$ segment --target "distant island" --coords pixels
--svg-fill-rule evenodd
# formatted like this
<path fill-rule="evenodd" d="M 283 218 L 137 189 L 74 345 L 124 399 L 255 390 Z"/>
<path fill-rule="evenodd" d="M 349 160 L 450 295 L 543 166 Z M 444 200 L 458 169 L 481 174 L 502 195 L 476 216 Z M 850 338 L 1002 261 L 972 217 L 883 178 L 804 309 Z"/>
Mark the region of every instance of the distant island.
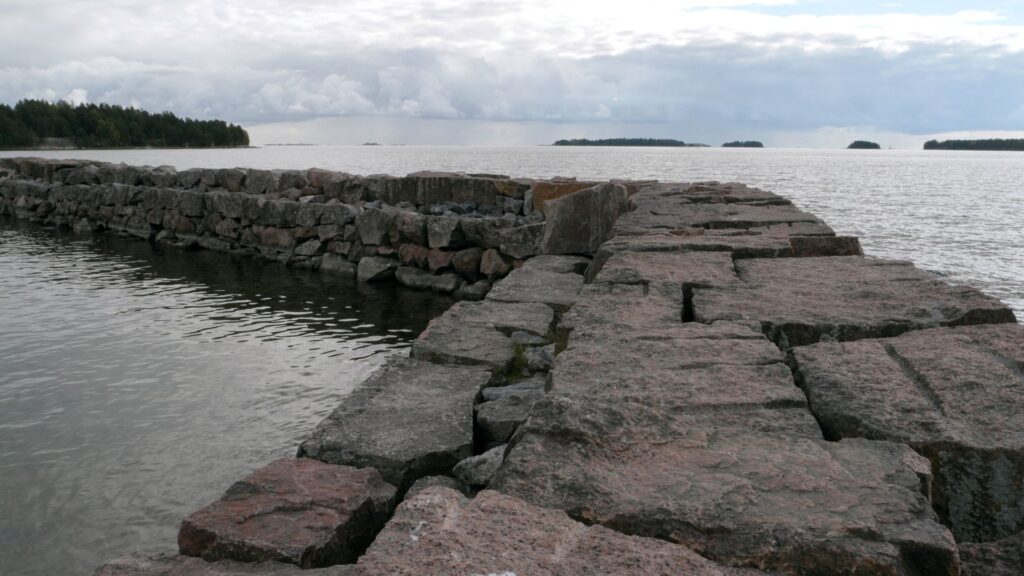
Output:
<path fill-rule="evenodd" d="M 249 145 L 249 136 L 242 127 L 217 120 L 195 120 L 188 118 L 179 118 L 170 112 L 152 113 L 134 108 L 103 104 L 83 104 L 75 106 L 65 102 L 52 103 L 41 100 L 22 100 L 13 107 L 0 104 L 0 149 L 67 148 L 118 148 L 243 147 Z"/>
<path fill-rule="evenodd" d="M 846 149 L 881 149 L 881 146 L 877 143 L 868 141 L 858 140 L 851 143 Z"/>
<path fill-rule="evenodd" d="M 924 144 L 924 150 L 963 150 L 986 151 L 1024 151 L 1024 139 L 981 139 L 979 140 L 947 140 L 940 142 L 936 140 L 930 140 Z"/>
<path fill-rule="evenodd" d="M 671 139 L 637 138 L 619 138 L 597 139 L 592 140 L 583 138 L 585 139 L 564 139 L 555 141 L 553 146 L 623 146 L 646 147 L 708 147 L 704 144 L 687 143 L 679 140 Z"/>
<path fill-rule="evenodd" d="M 757 141 L 734 141 L 722 144 L 722 148 L 764 148 L 763 142 Z"/>

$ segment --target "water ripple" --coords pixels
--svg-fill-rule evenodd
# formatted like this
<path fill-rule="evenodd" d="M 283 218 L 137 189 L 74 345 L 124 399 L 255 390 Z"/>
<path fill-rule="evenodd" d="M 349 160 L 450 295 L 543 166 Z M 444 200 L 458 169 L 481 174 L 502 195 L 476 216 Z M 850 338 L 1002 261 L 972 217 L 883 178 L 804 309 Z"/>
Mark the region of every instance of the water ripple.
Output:
<path fill-rule="evenodd" d="M 298 440 L 389 354 L 404 352 L 427 321 L 451 304 L 447 299 L 388 286 L 379 288 L 206 252 L 190 253 L 154 248 L 145 243 L 108 237 L 82 238 L 0 220 L 0 460 L 0 572 L 27 575 L 89 573 L 100 561 L 133 550 L 159 550 L 173 544 L 177 525 L 185 514 L 216 497 L 229 483 L 272 458 L 293 454 Z"/>

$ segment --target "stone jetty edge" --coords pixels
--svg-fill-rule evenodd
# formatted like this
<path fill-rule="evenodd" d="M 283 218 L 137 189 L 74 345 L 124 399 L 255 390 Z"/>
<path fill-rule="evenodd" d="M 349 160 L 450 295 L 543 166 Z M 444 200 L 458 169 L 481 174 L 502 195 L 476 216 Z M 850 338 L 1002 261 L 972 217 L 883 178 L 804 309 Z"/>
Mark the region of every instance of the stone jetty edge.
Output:
<path fill-rule="evenodd" d="M 276 461 L 232 485 L 223 497 L 183 520 L 176 555 L 116 560 L 97 570 L 100 575 L 312 574 L 1021 574 L 1024 568 L 1024 329 L 1005 305 L 971 288 L 951 285 L 905 262 L 864 258 L 856 238 L 837 236 L 827 224 L 777 195 L 738 184 L 702 183 L 532 181 L 489 175 L 418 173 L 403 178 L 322 172 L 141 168 L 92 162 L 9 159 L 0 161 L 0 213 L 88 232 L 108 230 L 174 245 L 223 250 L 372 281 L 395 280 L 416 288 L 451 293 L 460 301 L 428 325 L 406 357 L 391 358 L 301 442 L 296 457 Z"/>

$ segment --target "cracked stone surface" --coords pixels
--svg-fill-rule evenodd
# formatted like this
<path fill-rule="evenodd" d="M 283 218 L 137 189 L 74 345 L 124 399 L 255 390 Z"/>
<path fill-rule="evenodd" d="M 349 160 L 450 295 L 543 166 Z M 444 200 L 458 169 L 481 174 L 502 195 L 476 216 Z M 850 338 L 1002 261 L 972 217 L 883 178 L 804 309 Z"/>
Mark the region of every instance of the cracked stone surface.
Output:
<path fill-rule="evenodd" d="M 452 471 L 453 476 L 467 485 L 482 487 L 487 485 L 503 460 L 506 446 L 502 444 L 491 448 L 479 455 L 469 457 L 455 465 Z"/>
<path fill-rule="evenodd" d="M 181 555 L 199 557 L 207 561 L 232 560 L 247 562 L 280 561 L 306 568 L 353 562 L 369 543 L 387 519 L 393 505 L 395 490 L 375 469 L 331 465 L 309 459 L 279 459 L 231 486 L 219 500 L 193 513 L 182 523 L 178 536 L 179 551 Z"/>
<path fill-rule="evenodd" d="M 1008 537 L 1024 530 L 1024 391 L 1024 327 L 1016 323 L 914 331 L 895 338 L 821 344 L 793 349 L 797 370 L 815 415 L 830 438 L 863 437 L 905 442 L 930 459 L 936 472 L 935 501 L 941 516 L 948 519 L 958 540 L 986 541 Z"/>
<path fill-rule="evenodd" d="M 555 273 L 570 273 L 583 274 L 591 262 L 590 258 L 581 256 L 551 255 L 538 255 L 528 260 L 523 264 L 522 268 L 529 270 L 543 270 Z"/>
<path fill-rule="evenodd" d="M 644 284 L 649 285 L 666 284 L 692 287 L 732 287 L 740 283 L 735 271 L 733 261 L 728 252 L 620 252 L 612 255 L 602 263 L 600 270 L 594 279 L 594 283 L 633 284 Z"/>
<path fill-rule="evenodd" d="M 801 223 L 824 224 L 819 218 L 790 205 L 753 205 L 734 203 L 702 204 L 688 204 L 672 198 L 633 198 L 637 210 L 621 215 L 616 224 L 616 232 L 622 229 L 635 229 L 652 230 L 659 229 L 672 230 L 694 228 L 718 229 L 733 228 L 744 229 L 782 224 Z"/>
<path fill-rule="evenodd" d="M 560 320 L 558 327 L 562 339 L 569 337 L 572 342 L 578 343 L 584 340 L 623 340 L 642 337 L 647 339 L 666 338 L 748 339 L 761 340 L 765 338 L 756 323 L 741 323 L 726 321 L 716 322 L 710 325 L 694 322 L 682 323 L 683 293 L 681 286 L 676 289 L 669 286 L 654 286 L 603 283 L 585 285 L 575 305 Z"/>
<path fill-rule="evenodd" d="M 658 405 L 657 401 L 612 403 L 556 398 L 536 404 L 530 417 L 513 439 L 506 460 L 489 486 L 542 507 L 564 509 L 571 517 L 627 533 L 678 542 L 713 560 L 736 566 L 752 566 L 789 574 L 957 574 L 957 549 L 951 534 L 938 521 L 925 494 L 930 477 L 929 462 L 902 444 L 861 440 L 823 441 L 817 423 L 805 409 L 704 410 L 689 414 Z"/>
<path fill-rule="evenodd" d="M 530 389 L 507 392 L 496 398 L 478 404 L 475 409 L 477 425 L 482 433 L 484 440 L 490 443 L 504 443 L 508 440 L 519 426 L 526 420 L 533 405 L 544 397 L 543 382 L 540 389 Z"/>
<path fill-rule="evenodd" d="M 846 341 L 864 338 L 896 336 L 910 330 L 942 326 L 952 326 L 1016 321 L 1012 311 L 1002 303 L 971 287 L 950 285 L 906 262 L 852 257 L 841 257 L 738 260 L 735 265 L 743 283 L 740 287 L 717 289 L 695 289 L 693 299 L 695 320 L 706 323 L 722 320 L 760 322 L 773 340 L 785 347 L 810 344 L 820 341 Z"/>
<path fill-rule="evenodd" d="M 352 572 L 359 576 L 390 576 L 432 574 L 563 576 L 583 574 L 625 575 L 752 576 L 763 573 L 752 570 L 736 570 L 720 566 L 679 545 L 652 539 L 625 535 L 597 526 L 589 527 L 573 520 L 560 511 L 542 509 L 487 489 L 471 501 L 452 489 L 428 488 L 400 505 L 395 515 Z"/>
<path fill-rule="evenodd" d="M 516 357 L 516 348 L 510 334 L 520 331 L 549 339 L 555 314 L 550 307 L 540 303 L 509 303 L 486 300 L 481 302 L 458 302 L 439 317 L 431 321 L 413 344 L 412 357 L 436 363 L 483 366 L 496 373 L 502 373 L 509 369 Z"/>
<path fill-rule="evenodd" d="M 677 204 L 681 201 L 696 203 L 735 203 L 791 205 L 791 201 L 774 193 L 751 187 L 741 183 L 724 183 L 710 181 L 706 182 L 680 183 L 657 183 L 646 186 L 635 198 L 664 199 Z"/>
<path fill-rule="evenodd" d="M 588 398 L 611 402 L 631 400 L 656 402 L 663 407 L 693 408 L 697 407 L 782 406 L 804 407 L 807 401 L 800 389 L 795 386 L 789 369 L 783 364 L 777 350 L 761 351 L 761 344 L 753 340 L 682 340 L 678 341 L 640 343 L 625 350 L 619 348 L 613 353 L 599 349 L 585 350 L 570 348 L 561 354 L 552 376 L 551 394 L 584 400 Z M 700 358 L 699 353 L 714 355 L 706 365 Z M 692 348 L 695 355 L 689 358 L 686 352 Z M 751 363 L 744 366 L 745 359 Z"/>
<path fill-rule="evenodd" d="M 572 306 L 584 281 L 582 276 L 573 272 L 564 273 L 556 272 L 540 267 L 529 267 L 525 266 L 511 272 L 507 277 L 493 286 L 485 299 L 496 302 L 519 303 L 540 303 L 548 305 L 557 312 L 564 312 Z"/>
<path fill-rule="evenodd" d="M 1024 532 L 996 542 L 986 543 L 961 543 L 960 548 L 960 555 L 962 566 L 961 576 L 1019 576 L 1024 573 Z"/>
<path fill-rule="evenodd" d="M 445 366 L 408 358 L 395 357 L 388 361 L 344 400 L 300 445 L 299 455 L 335 464 L 376 468 L 386 480 L 403 490 L 420 477 L 448 473 L 457 462 L 472 455 L 474 399 L 491 378 L 490 372 L 478 367 Z"/>

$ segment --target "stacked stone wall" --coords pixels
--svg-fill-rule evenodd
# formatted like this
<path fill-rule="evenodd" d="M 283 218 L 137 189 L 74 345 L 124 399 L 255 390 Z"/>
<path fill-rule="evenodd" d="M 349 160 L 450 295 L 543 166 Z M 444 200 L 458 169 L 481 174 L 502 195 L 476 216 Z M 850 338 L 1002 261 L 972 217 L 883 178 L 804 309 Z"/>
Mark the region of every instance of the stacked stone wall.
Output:
<path fill-rule="evenodd" d="M 422 172 L 404 176 L 361 176 L 323 170 L 194 169 L 178 171 L 170 167 L 142 167 L 86 161 L 13 158 L 0 160 L 0 213 L 85 232 L 111 231 L 186 248 L 204 248 L 279 261 L 290 266 L 358 276 L 365 281 L 395 280 L 415 288 L 455 293 L 467 299 L 480 299 L 494 281 L 537 254 L 593 251 L 605 237 L 572 237 L 589 231 L 588 211 L 608 226 L 626 206 L 626 186 L 568 181 L 542 182 L 491 175 Z M 569 217 L 545 218 L 560 197 L 597 186 L 596 200 Z M 543 191 L 537 209 L 533 202 L 535 188 Z M 586 230 L 574 230 L 566 224 L 581 222 Z"/>

